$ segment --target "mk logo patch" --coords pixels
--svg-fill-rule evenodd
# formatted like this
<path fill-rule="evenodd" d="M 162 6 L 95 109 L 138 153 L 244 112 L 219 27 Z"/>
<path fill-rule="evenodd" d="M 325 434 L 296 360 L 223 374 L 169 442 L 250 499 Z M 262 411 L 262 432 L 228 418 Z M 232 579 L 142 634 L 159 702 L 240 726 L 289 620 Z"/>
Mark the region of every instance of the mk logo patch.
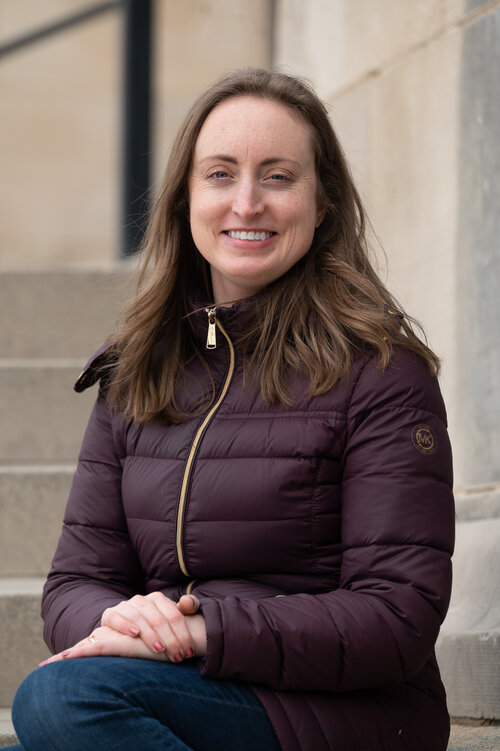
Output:
<path fill-rule="evenodd" d="M 415 448 L 422 454 L 431 454 L 435 453 L 437 446 L 436 440 L 430 427 L 424 424 L 419 424 L 414 427 L 412 431 L 412 441 Z"/>

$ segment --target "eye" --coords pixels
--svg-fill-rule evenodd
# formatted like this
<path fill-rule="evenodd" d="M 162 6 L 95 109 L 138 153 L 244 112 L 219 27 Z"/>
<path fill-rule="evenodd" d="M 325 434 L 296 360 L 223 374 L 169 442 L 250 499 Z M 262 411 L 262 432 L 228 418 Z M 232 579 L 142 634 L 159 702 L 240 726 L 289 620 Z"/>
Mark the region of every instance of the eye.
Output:
<path fill-rule="evenodd" d="M 225 179 L 229 177 L 229 174 L 224 170 L 214 170 L 207 175 L 208 179 L 215 180 L 213 181 L 221 180 Z"/>
<path fill-rule="evenodd" d="M 272 173 L 269 178 L 272 182 L 289 182 L 291 181 L 291 177 L 289 175 L 281 173 Z"/>

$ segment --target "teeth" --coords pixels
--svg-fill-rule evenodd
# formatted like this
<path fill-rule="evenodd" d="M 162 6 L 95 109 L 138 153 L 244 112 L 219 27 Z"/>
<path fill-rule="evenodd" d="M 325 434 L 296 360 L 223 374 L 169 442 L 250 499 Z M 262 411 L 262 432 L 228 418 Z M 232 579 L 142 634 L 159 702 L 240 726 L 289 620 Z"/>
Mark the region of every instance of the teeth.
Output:
<path fill-rule="evenodd" d="M 235 239 L 258 241 L 262 241 L 267 239 L 271 237 L 273 233 L 269 232 L 249 231 L 227 231 L 229 236 Z"/>

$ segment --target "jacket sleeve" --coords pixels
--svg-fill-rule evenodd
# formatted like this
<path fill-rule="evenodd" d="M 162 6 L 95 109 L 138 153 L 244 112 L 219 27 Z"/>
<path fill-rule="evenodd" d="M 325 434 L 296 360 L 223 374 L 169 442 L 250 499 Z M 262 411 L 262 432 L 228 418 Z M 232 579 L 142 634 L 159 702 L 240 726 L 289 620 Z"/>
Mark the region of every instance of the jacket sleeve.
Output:
<path fill-rule="evenodd" d="M 47 645 L 54 652 L 67 648 L 88 635 L 99 622 L 103 610 L 142 591 L 144 587 L 142 570 L 128 534 L 121 499 L 121 463 L 115 447 L 110 416 L 106 408 L 104 396 L 101 392 L 93 409 L 84 438 L 63 522 L 62 532 L 42 597 L 42 616 L 45 622 L 44 635 Z"/>
<path fill-rule="evenodd" d="M 361 370 L 353 386 L 347 416 L 347 431 L 342 474 L 342 563 L 339 589 L 321 595 L 297 594 L 255 601 L 233 598 L 204 600 L 202 606 L 207 625 L 208 651 L 200 670 L 206 676 L 260 683 L 278 689 L 345 691 L 399 683 L 420 672 L 432 653 L 438 632 L 447 610 L 451 588 L 451 556 L 454 540 L 454 516 L 451 454 L 446 428 L 446 416 L 437 381 L 418 357 L 400 351 L 383 372 L 371 360 Z"/>

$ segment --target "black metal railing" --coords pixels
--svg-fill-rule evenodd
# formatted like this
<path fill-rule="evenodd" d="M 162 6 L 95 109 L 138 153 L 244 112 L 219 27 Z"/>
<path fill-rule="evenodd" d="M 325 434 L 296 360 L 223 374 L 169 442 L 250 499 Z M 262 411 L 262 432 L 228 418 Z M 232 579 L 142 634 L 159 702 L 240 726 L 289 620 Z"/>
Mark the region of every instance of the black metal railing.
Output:
<path fill-rule="evenodd" d="M 4 43 L 0 45 L 0 59 L 82 24 L 112 10 L 124 12 L 123 77 L 122 155 L 122 255 L 128 256 L 134 253 L 139 246 L 146 222 L 149 206 L 150 172 L 151 88 L 152 34 L 152 0 L 110 0 L 94 4 Z"/>
<path fill-rule="evenodd" d="M 152 43 L 152 0 L 127 0 L 125 21 L 124 90 L 123 129 L 123 188 L 122 201 L 124 217 L 122 240 L 122 251 L 124 256 L 129 256 L 137 250 L 143 235 L 149 211 L 150 172 L 151 111 Z"/>

